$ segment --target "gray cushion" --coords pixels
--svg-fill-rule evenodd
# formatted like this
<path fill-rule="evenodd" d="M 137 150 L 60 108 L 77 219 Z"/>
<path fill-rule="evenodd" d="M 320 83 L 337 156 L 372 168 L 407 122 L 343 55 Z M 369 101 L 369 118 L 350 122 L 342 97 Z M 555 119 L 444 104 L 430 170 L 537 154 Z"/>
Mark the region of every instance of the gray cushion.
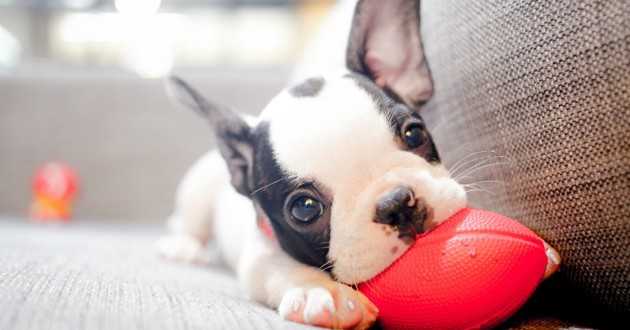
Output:
<path fill-rule="evenodd" d="M 209 268 L 168 263 L 155 256 L 153 245 L 164 229 L 156 227 L 125 225 L 116 226 L 72 224 L 68 226 L 44 226 L 0 218 L 0 329 L 181 329 L 310 329 L 283 320 L 272 310 L 248 300 L 239 289 L 233 275 L 214 258 Z"/>
<path fill-rule="evenodd" d="M 423 28 L 425 52 L 435 81 L 435 95 L 423 110 L 444 162 L 451 168 L 461 161 L 456 174 L 461 181 L 470 184 L 472 204 L 514 217 L 533 229 L 559 250 L 565 261 L 548 297 L 556 300 L 548 312 L 563 308 L 574 316 L 582 315 L 592 320 L 607 320 L 600 311 L 615 313 L 630 324 L 630 1 L 472 1 L 443 0 L 423 2 Z"/>

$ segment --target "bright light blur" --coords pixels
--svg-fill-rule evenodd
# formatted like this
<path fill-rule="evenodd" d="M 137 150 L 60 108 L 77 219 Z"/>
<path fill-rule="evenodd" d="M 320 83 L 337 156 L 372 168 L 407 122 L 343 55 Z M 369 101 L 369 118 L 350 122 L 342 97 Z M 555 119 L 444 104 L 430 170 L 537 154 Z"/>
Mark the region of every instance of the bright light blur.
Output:
<path fill-rule="evenodd" d="M 74 208 L 76 221 L 160 221 L 171 211 L 177 183 L 190 165 L 214 145 L 211 131 L 200 117 L 177 106 L 165 89 L 163 76 L 175 74 L 187 80 L 209 99 L 245 114 L 256 115 L 283 88 L 291 83 L 289 79 L 307 43 L 319 30 L 319 24 L 337 0 L 109 0 L 0 0 L 0 213 L 22 217 L 28 213 L 32 194 L 32 174 L 45 163 L 59 161 L 76 169 L 81 186 Z"/>
<path fill-rule="evenodd" d="M 115 0 L 115 7 L 121 14 L 141 16 L 156 14 L 159 9 L 161 4 L 161 0 Z"/>
<path fill-rule="evenodd" d="M 63 4 L 73 9 L 83 9 L 88 8 L 92 6 L 96 3 L 97 0 L 63 0 Z"/>
<path fill-rule="evenodd" d="M 55 50 L 60 56 L 79 60 L 92 54 L 98 53 L 106 58 L 111 58 L 145 78 L 158 78 L 169 73 L 173 66 L 175 57 L 176 36 L 185 34 L 186 17 L 175 14 L 161 14 L 138 17 L 132 17 L 115 13 L 101 14 L 89 14 L 79 13 L 66 15 L 58 21 L 53 37 L 56 46 Z"/>
<path fill-rule="evenodd" d="M 149 17 L 143 21 L 128 22 L 131 24 L 127 30 L 128 36 L 125 47 L 122 52 L 125 65 L 133 70 L 142 77 L 147 78 L 158 78 L 168 74 L 172 69 L 174 62 L 174 50 L 175 34 L 181 24 L 177 24 L 176 17 L 172 17 L 173 21 L 168 24 L 160 24 L 161 21 L 168 21 L 169 16 L 161 20 L 157 17 Z"/>
<path fill-rule="evenodd" d="M 212 11 L 207 10 L 194 16 L 187 16 L 180 14 L 162 13 L 146 16 L 132 16 L 115 13 L 71 13 L 59 17 L 54 24 L 52 35 L 53 52 L 60 57 L 75 61 L 116 62 L 146 78 L 157 78 L 169 73 L 176 62 L 184 62 L 196 65 L 246 65 L 251 66 L 274 65 L 284 63 L 295 56 L 299 30 L 295 28 L 298 23 L 294 15 L 278 9 L 255 8 L 250 10 L 230 11 L 220 9 Z"/>
<path fill-rule="evenodd" d="M 7 69 L 14 67 L 18 63 L 21 51 L 20 45 L 18 40 L 8 31 L 1 26 L 0 27 L 0 70 Z"/>
<path fill-rule="evenodd" d="M 301 54 L 304 43 L 317 28 L 316 19 L 333 4 L 333 0 L 312 1 L 308 0 L 216 0 L 208 1 L 188 0 L 184 1 L 138 0 L 57 0 L 43 1 L 14 2 L 8 5 L 0 5 L 0 22 L 5 29 L 0 31 L 0 67 L 17 66 L 31 72 L 36 68 L 46 67 L 48 62 L 52 67 L 61 64 L 84 68 L 121 69 L 132 72 L 143 78 L 159 78 L 178 68 L 220 68 L 239 67 L 256 68 L 291 67 Z"/>

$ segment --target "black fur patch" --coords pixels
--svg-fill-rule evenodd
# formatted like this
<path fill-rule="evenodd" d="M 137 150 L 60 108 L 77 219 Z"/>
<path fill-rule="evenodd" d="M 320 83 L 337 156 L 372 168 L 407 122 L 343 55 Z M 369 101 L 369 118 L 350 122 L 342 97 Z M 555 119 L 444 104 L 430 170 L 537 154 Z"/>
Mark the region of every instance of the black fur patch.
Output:
<path fill-rule="evenodd" d="M 348 73 L 345 77 L 351 79 L 370 96 L 377 106 L 378 110 L 384 115 L 395 136 L 400 137 L 402 126 L 411 116 L 423 122 L 421 116 L 403 103 L 397 100 L 377 86 L 374 82 L 367 77 L 356 73 Z M 432 138 L 427 130 L 427 136 L 430 138 L 428 143 L 414 151 L 420 156 L 431 162 L 439 162 L 440 158 Z"/>
<path fill-rule="evenodd" d="M 300 262 L 316 267 L 320 267 L 326 264 L 330 237 L 330 202 L 322 197 L 322 202 L 326 211 L 322 217 L 312 224 L 306 225 L 295 224 L 286 211 L 285 206 L 287 199 L 291 193 L 297 189 L 304 188 L 305 183 L 296 178 L 291 177 L 278 163 L 274 157 L 274 151 L 269 141 L 269 123 L 263 122 L 256 127 L 253 133 L 255 144 L 253 179 L 255 186 L 251 198 L 264 213 L 270 221 L 277 239 L 284 251 Z"/>
<path fill-rule="evenodd" d="M 296 85 L 292 87 L 288 90 L 291 95 L 295 97 L 313 97 L 317 96 L 323 87 L 325 83 L 324 77 L 315 77 L 307 79 L 301 83 Z"/>

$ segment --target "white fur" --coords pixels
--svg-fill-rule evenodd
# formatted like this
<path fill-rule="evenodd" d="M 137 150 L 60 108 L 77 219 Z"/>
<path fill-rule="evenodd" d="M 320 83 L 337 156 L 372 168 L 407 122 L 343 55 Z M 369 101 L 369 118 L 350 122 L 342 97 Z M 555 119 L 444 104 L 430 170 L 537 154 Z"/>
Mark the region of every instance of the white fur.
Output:
<path fill-rule="evenodd" d="M 326 186 L 333 194 L 329 258 L 335 262 L 333 272 L 340 281 L 351 284 L 367 280 L 383 270 L 409 247 L 394 234 L 387 235 L 383 225 L 373 222 L 376 202 L 381 195 L 400 185 L 407 185 L 413 188 L 416 197 L 422 198 L 434 215 L 428 224 L 432 226 L 442 221 L 467 204 L 464 188 L 448 177 L 448 173 L 440 166 L 432 165 L 417 155 L 401 149 L 397 143 L 385 117 L 377 108 L 372 98 L 349 77 L 326 77 L 324 87 L 317 96 L 296 98 L 285 92 L 275 97 L 264 111 L 262 117 L 270 122 L 270 139 L 276 153 L 276 160 L 293 175 L 302 178 L 312 178 Z"/>
<path fill-rule="evenodd" d="M 327 77 L 325 85 L 317 97 L 295 98 L 285 91 L 273 99 L 260 118 L 270 122 L 270 139 L 276 151 L 276 159 L 286 169 L 302 178 L 315 178 L 333 193 L 329 258 L 335 261 L 333 273 L 343 282 L 353 284 L 370 278 L 383 269 L 404 252 L 407 247 L 395 234 L 387 235 L 382 224 L 373 223 L 374 206 L 379 196 L 400 184 L 412 185 L 417 196 L 423 198 L 434 211 L 433 225 L 465 205 L 464 190 L 451 179 L 443 168 L 430 165 L 419 156 L 399 149 L 383 115 L 379 113 L 369 95 L 351 79 L 339 76 L 334 78 Z M 275 243 L 262 235 L 256 225 L 256 213 L 250 200 L 239 194 L 230 186 L 228 169 L 217 152 L 210 152 L 199 160 L 184 177 L 177 192 L 176 207 L 169 224 L 173 234 L 159 242 L 161 255 L 171 259 L 195 262 L 206 262 L 205 244 L 212 233 L 226 262 L 235 270 L 242 285 L 251 298 L 278 309 L 283 317 L 300 322 L 326 326 L 369 324 L 376 316 L 376 310 L 362 294 L 332 280 L 328 274 L 295 261 Z M 296 307 L 300 313 L 291 313 Z"/>
<path fill-rule="evenodd" d="M 255 211 L 251 201 L 237 193 L 229 184 L 229 175 L 225 163 L 217 152 L 213 151 L 205 155 L 193 165 L 180 184 L 177 193 L 175 210 L 169 221 L 170 234 L 159 241 L 157 247 L 160 254 L 169 259 L 186 262 L 203 263 L 209 261 L 205 245 L 212 232 L 223 257 L 230 267 L 236 271 L 240 282 L 247 294 L 253 299 L 279 310 L 280 314 L 285 318 L 289 317 L 288 305 L 296 304 L 296 292 L 304 289 L 305 301 L 299 306 L 300 314 L 294 321 L 307 323 L 311 320 L 316 320 L 318 325 L 333 327 L 336 323 L 321 323 L 320 315 L 325 311 L 335 310 L 335 306 L 356 305 L 360 318 L 355 315 L 356 323 L 367 325 L 375 320 L 376 313 L 370 302 L 359 293 L 332 280 L 328 274 L 316 268 L 306 266 L 296 261 L 286 254 L 279 246 L 262 235 L 256 225 Z M 342 322 L 336 319 L 329 319 L 330 322 Z M 344 291 L 343 296 L 334 293 Z M 332 300 L 323 297 L 336 297 Z"/>
<path fill-rule="evenodd" d="M 351 79 L 341 76 L 326 78 L 323 88 L 316 97 L 296 98 L 285 91 L 272 100 L 260 117 L 270 123 L 270 140 L 276 152 L 275 157 L 282 167 L 301 178 L 313 178 L 328 188 L 333 196 L 329 258 L 334 261 L 333 272 L 341 282 L 352 284 L 369 279 L 385 268 L 409 247 L 393 233 L 387 234 L 383 225 L 374 222 L 374 207 L 379 196 L 399 185 L 410 185 L 434 212 L 430 224 L 438 223 L 466 204 L 464 190 L 450 178 L 443 168 L 430 165 L 420 157 L 399 148 L 383 114 L 379 112 L 370 96 Z M 177 193 L 176 208 L 169 222 L 173 235 L 160 241 L 159 248 L 162 255 L 171 259 L 196 262 L 207 262 L 204 246 L 212 232 L 225 260 L 236 271 L 240 281 L 249 296 L 279 310 L 283 317 L 300 322 L 326 326 L 369 324 L 376 316 L 376 311 L 365 297 L 346 286 L 333 281 L 327 273 L 299 263 L 287 255 L 279 246 L 262 235 L 256 225 L 256 213 L 250 200 L 239 194 L 231 187 L 227 167 L 217 152 L 211 152 L 196 163 L 182 181 Z M 299 313 L 291 312 L 297 306 Z"/>
<path fill-rule="evenodd" d="M 157 248 L 160 254 L 165 258 L 185 262 L 203 264 L 208 263 L 210 259 L 203 243 L 197 238 L 191 235 L 181 234 L 174 234 L 161 238 L 157 243 Z"/>
<path fill-rule="evenodd" d="M 423 198 L 433 208 L 435 216 L 430 225 L 435 224 L 465 204 L 464 190 L 449 178 L 444 168 L 432 166 L 418 156 L 399 149 L 383 116 L 379 113 L 370 97 L 351 80 L 338 73 L 343 66 L 347 33 L 339 33 L 340 28 L 334 28 L 335 34 L 344 37 L 334 38 L 335 47 L 326 47 L 324 61 L 308 60 L 310 66 L 302 68 L 294 77 L 306 78 L 312 73 L 338 72 L 333 76 L 327 76 L 324 87 L 316 97 L 295 98 L 285 91 L 273 99 L 261 115 L 261 119 L 270 121 L 271 142 L 277 151 L 276 158 L 285 169 L 303 178 L 315 178 L 329 189 L 334 198 L 331 222 L 331 237 L 329 257 L 335 261 L 334 273 L 342 282 L 355 283 L 374 276 L 408 248 L 395 234 L 386 235 L 383 226 L 372 222 L 375 201 L 383 193 L 400 184 L 412 184 L 417 196 Z M 375 321 L 378 311 L 362 294 L 343 284 L 333 281 L 327 273 L 300 263 L 290 257 L 277 244 L 262 235 L 256 225 L 255 211 L 251 202 L 239 194 L 230 186 L 227 168 L 217 152 L 211 152 L 196 163 L 182 181 L 177 193 L 176 207 L 169 222 L 172 234 L 158 243 L 161 254 L 170 259 L 197 262 L 206 262 L 205 245 L 209 237 L 213 235 L 225 260 L 234 269 L 245 291 L 251 298 L 277 309 L 282 317 L 299 322 L 337 328 L 365 328 Z M 343 1 L 336 18 L 330 20 L 335 25 L 341 24 L 348 33 L 355 0 Z M 332 50 L 337 51 L 333 57 L 328 56 Z"/>
<path fill-rule="evenodd" d="M 357 283 L 372 277 L 390 264 L 408 248 L 387 226 L 373 222 L 375 205 L 380 196 L 398 185 L 410 186 L 432 211 L 433 217 L 425 223 L 425 228 L 430 229 L 466 205 L 466 198 L 463 188 L 450 178 L 443 166 L 433 166 L 418 156 L 399 149 L 383 115 L 379 113 L 369 95 L 350 79 L 338 74 L 326 77 L 324 87 L 316 97 L 295 98 L 285 91 L 275 97 L 260 116 L 270 122 L 270 137 L 277 161 L 292 174 L 305 179 L 312 178 L 323 184 L 333 200 L 331 215 L 331 238 L 328 258 L 334 261 L 334 275 L 344 283 Z M 199 160 L 188 172 L 178 188 L 175 210 L 169 221 L 172 234 L 159 242 L 158 247 L 162 255 L 170 259 L 191 262 L 208 262 L 205 245 L 212 234 L 225 260 L 236 273 L 246 293 L 253 299 L 277 309 L 281 316 L 292 321 L 334 328 L 366 328 L 374 322 L 378 311 L 362 294 L 343 284 L 333 281 L 327 273 L 300 263 L 293 259 L 274 242 L 262 235 L 256 224 L 256 213 L 250 200 L 240 195 L 231 187 L 225 163 L 216 152 L 210 152 Z M 355 0 L 341 1 L 336 13 L 325 26 L 316 51 L 307 52 L 315 55 L 307 58 L 308 64 L 295 71 L 294 80 L 340 70 L 343 66 L 346 42 Z M 551 273 L 557 268 L 549 267 Z"/>

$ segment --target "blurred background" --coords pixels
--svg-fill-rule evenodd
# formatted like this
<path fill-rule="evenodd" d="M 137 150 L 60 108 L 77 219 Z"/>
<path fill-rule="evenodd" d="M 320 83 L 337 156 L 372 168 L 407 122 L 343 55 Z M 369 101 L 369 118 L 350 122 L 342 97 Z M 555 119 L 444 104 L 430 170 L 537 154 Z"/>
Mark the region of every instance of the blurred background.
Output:
<path fill-rule="evenodd" d="M 316 31 L 322 19 L 335 1 L 243 0 L 0 0 L 0 216 L 25 217 L 32 199 L 31 183 L 35 170 L 47 161 L 62 161 L 74 168 L 81 182 L 74 210 L 74 219 L 94 221 L 163 221 L 171 210 L 177 182 L 193 162 L 214 144 L 205 122 L 194 114 L 172 105 L 165 94 L 161 78 L 172 72 L 182 75 L 201 90 L 206 96 L 246 113 L 257 113 L 286 83 L 292 67 L 300 57 L 306 42 Z"/>

